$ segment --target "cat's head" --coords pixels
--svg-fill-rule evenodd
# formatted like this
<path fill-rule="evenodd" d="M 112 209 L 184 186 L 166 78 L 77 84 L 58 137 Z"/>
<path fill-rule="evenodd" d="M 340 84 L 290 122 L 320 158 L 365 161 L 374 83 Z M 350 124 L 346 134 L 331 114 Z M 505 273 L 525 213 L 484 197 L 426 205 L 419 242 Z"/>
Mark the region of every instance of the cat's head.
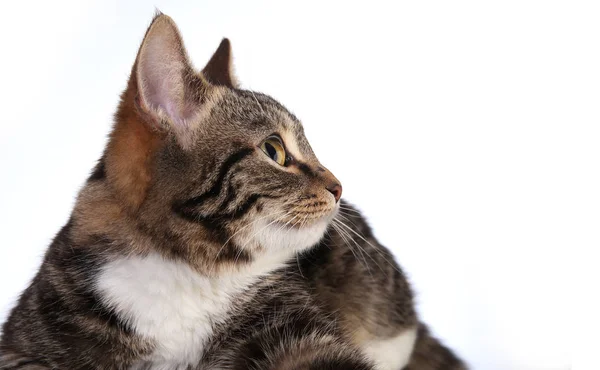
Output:
<path fill-rule="evenodd" d="M 210 256 L 220 260 L 245 260 L 258 250 L 301 250 L 316 244 L 323 236 L 329 223 L 337 211 L 341 192 L 340 182 L 318 161 L 305 136 L 300 121 L 283 106 L 268 96 L 239 88 L 232 72 L 230 43 L 225 38 L 202 72 L 195 70 L 189 61 L 180 35 L 174 22 L 166 15 L 157 15 L 149 28 L 138 53 L 129 82 L 116 115 L 115 125 L 103 161 L 106 180 L 133 217 L 166 248 L 174 248 L 186 258 Z"/>

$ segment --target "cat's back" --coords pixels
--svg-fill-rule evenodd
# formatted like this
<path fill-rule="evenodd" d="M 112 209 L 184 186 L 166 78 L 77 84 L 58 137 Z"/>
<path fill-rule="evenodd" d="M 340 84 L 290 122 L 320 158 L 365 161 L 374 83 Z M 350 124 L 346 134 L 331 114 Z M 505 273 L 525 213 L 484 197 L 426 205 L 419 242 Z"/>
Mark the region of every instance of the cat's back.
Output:
<path fill-rule="evenodd" d="M 416 316 L 413 306 L 413 294 L 405 274 L 394 258 L 390 250 L 378 242 L 373 233 L 364 214 L 355 207 L 342 199 L 338 213 L 331 223 L 323 238 L 318 245 L 300 255 L 297 266 L 301 275 L 305 276 L 317 296 L 329 304 L 343 298 L 344 304 L 351 303 L 350 307 L 359 307 L 363 309 L 370 304 L 379 308 L 392 308 L 378 312 L 378 316 L 389 314 L 396 317 L 395 320 L 408 324 L 416 322 Z M 402 312 L 402 317 L 397 313 Z"/>
<path fill-rule="evenodd" d="M 370 358 L 378 364 L 378 369 L 393 369 L 400 368 L 407 364 L 414 347 L 417 334 L 418 318 L 414 307 L 412 290 L 404 273 L 389 250 L 377 241 L 364 215 L 356 208 L 342 200 L 338 213 L 331 223 L 324 237 L 316 247 L 303 253 L 299 258 L 297 266 L 300 275 L 304 276 L 312 295 L 327 311 L 331 312 L 343 332 L 355 346 L 359 348 Z"/>

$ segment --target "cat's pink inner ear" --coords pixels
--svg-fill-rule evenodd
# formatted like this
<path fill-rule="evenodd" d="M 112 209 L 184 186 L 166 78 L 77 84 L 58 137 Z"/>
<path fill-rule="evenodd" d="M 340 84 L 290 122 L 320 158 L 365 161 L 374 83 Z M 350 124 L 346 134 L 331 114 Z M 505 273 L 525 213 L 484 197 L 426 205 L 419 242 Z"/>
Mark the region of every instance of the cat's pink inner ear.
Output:
<path fill-rule="evenodd" d="M 182 39 L 174 22 L 167 15 L 159 15 L 153 22 L 146 35 L 140 49 L 137 61 L 137 79 L 142 108 L 159 118 L 167 118 L 175 124 L 185 124 L 186 120 L 190 118 L 194 110 L 190 102 L 186 102 L 186 73 L 192 69 L 186 54 Z"/>

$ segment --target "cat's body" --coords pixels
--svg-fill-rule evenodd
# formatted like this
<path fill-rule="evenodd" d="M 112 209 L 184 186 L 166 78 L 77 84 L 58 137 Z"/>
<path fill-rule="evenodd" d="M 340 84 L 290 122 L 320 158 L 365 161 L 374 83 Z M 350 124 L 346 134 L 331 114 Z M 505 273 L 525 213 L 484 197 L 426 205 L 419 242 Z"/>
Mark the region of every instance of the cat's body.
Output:
<path fill-rule="evenodd" d="M 188 63 L 180 36 L 170 18 L 159 14 L 147 32 L 116 116 L 115 126 L 102 159 L 80 193 L 73 214 L 47 251 L 42 267 L 4 325 L 0 349 L 0 369 L 402 369 L 463 369 L 462 362 L 430 336 L 415 314 L 410 286 L 389 252 L 377 243 L 359 212 L 341 200 L 341 187 L 333 175 L 320 165 L 305 138 L 299 121 L 277 102 L 264 95 L 238 89 L 231 73 L 229 43 L 224 41 L 202 73 L 195 72 Z"/>
<path fill-rule="evenodd" d="M 79 245 L 74 242 L 73 220 L 62 229 L 48 253 L 41 271 L 6 325 L 3 355 L 33 361 L 38 358 L 50 368 L 184 369 L 196 362 L 200 368 L 245 368 L 257 358 L 255 346 L 262 337 L 269 344 L 308 338 L 308 344 L 317 343 L 309 352 L 334 347 L 347 352 L 337 361 L 357 357 L 357 370 L 363 353 L 380 362 L 380 369 L 399 369 L 409 360 L 419 325 L 412 304 L 412 295 L 406 281 L 387 250 L 379 246 L 360 217 L 348 208 L 345 221 L 357 234 L 346 235 L 333 228 L 319 245 L 297 256 L 277 256 L 260 264 L 251 264 L 241 271 L 223 278 L 207 279 L 194 271 L 184 262 L 166 259 L 155 253 L 139 256 L 107 253 L 111 248 L 120 249 L 113 240 L 97 239 L 90 245 Z M 436 342 L 435 350 L 426 355 L 442 355 L 442 366 L 424 367 L 433 369 L 460 368 L 460 361 Z M 134 332 L 154 341 L 136 339 Z M 51 271 L 60 271 L 61 275 L 49 278 Z M 370 243 L 364 242 L 358 235 L 364 236 Z M 62 328 L 59 336 L 54 328 Z M 62 302 L 66 298 L 73 302 Z"/>

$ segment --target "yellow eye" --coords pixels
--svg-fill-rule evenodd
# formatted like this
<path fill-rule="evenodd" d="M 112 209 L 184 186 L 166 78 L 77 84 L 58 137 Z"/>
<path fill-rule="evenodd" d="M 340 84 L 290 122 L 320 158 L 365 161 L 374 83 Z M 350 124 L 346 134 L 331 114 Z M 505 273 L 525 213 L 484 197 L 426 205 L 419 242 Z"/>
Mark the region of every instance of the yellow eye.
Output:
<path fill-rule="evenodd" d="M 261 148 L 265 154 L 271 158 L 275 162 L 282 166 L 285 165 L 286 159 L 286 154 L 283 145 L 278 137 L 270 137 L 262 143 Z"/>

